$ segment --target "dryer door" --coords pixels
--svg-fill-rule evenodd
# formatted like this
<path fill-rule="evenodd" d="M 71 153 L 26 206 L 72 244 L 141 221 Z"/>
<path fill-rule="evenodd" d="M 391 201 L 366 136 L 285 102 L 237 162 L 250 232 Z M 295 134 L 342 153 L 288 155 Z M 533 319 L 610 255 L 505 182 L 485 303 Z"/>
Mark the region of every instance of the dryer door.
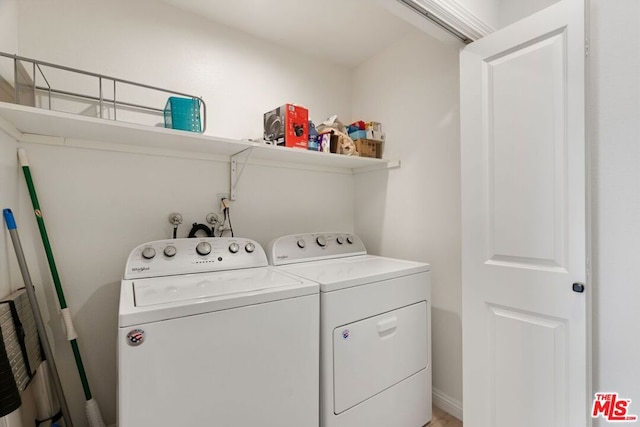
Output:
<path fill-rule="evenodd" d="M 334 374 L 334 413 L 338 414 L 360 403 L 426 368 L 428 363 L 428 344 L 427 303 L 423 301 L 415 304 L 336 328 L 333 332 Z"/>

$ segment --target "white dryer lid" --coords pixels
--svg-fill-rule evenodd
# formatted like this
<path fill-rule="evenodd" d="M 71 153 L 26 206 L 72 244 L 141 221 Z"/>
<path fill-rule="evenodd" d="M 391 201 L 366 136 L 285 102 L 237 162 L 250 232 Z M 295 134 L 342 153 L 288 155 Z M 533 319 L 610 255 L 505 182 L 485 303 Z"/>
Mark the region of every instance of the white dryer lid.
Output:
<path fill-rule="evenodd" d="M 206 273 L 127 280 L 122 280 L 121 291 L 119 325 L 124 326 L 150 322 L 261 303 L 318 293 L 318 285 L 307 280 L 278 271 L 271 267 L 257 268 Z"/>
<path fill-rule="evenodd" d="M 430 271 L 429 264 L 370 255 L 349 257 L 292 264 L 278 267 L 282 270 L 319 283 L 321 292 L 328 292 L 378 281 Z"/>

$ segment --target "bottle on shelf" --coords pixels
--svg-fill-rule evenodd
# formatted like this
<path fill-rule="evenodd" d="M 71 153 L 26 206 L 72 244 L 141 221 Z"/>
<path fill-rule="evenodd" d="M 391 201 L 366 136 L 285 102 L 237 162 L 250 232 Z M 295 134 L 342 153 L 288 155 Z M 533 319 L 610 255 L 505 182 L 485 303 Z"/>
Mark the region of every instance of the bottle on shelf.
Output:
<path fill-rule="evenodd" d="M 319 134 L 315 127 L 314 123 L 309 119 L 308 126 L 308 150 L 315 151 L 320 151 Z"/>

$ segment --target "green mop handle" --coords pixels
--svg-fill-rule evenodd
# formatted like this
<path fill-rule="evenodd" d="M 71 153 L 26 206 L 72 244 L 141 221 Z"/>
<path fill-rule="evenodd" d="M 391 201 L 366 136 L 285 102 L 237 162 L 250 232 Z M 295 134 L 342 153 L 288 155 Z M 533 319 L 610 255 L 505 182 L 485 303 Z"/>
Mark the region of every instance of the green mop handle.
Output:
<path fill-rule="evenodd" d="M 104 426 L 97 404 L 93 399 L 79 349 L 77 341 L 78 336 L 74 328 L 70 312 L 67 306 L 66 301 L 51 247 L 40 207 L 30 171 L 28 158 L 25 149 L 18 149 L 18 156 L 25 178 L 45 251 L 49 266 L 61 309 L 61 314 L 65 324 L 67 338 L 72 348 L 77 368 L 83 388 L 85 399 L 88 403 L 87 407 L 87 411 L 90 423 L 93 426 Z"/>

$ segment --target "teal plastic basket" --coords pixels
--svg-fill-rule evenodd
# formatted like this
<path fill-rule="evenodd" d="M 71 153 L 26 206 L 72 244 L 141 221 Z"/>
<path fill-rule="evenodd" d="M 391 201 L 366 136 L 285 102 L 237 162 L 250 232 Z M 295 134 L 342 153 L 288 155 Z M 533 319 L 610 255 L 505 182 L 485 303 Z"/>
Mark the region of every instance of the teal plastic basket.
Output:
<path fill-rule="evenodd" d="M 202 131 L 200 113 L 200 99 L 196 98 L 191 98 L 169 97 L 164 110 L 164 120 L 165 128 L 169 128 L 201 133 Z"/>

